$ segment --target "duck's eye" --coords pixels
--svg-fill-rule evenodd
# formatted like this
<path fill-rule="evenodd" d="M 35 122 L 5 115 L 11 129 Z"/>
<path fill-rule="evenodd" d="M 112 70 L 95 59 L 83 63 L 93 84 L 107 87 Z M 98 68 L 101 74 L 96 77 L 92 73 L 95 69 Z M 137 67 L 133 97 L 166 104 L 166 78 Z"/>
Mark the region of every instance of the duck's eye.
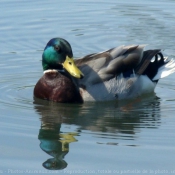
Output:
<path fill-rule="evenodd" d="M 57 52 L 61 53 L 61 48 L 57 45 L 55 45 L 54 48 Z"/>
<path fill-rule="evenodd" d="M 72 62 L 69 62 L 70 65 L 72 65 Z"/>

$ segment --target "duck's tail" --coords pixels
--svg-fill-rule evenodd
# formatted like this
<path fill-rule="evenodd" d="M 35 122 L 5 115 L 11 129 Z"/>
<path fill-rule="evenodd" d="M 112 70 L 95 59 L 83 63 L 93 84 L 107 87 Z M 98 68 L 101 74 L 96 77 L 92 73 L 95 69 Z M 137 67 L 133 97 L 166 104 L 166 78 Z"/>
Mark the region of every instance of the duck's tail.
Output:
<path fill-rule="evenodd" d="M 158 81 L 158 80 L 167 76 L 175 72 L 175 60 L 173 59 L 172 59 L 168 61 L 165 61 L 164 65 L 163 65 L 160 67 L 159 68 L 157 73 L 153 78 L 152 80 L 154 81 Z"/>
<path fill-rule="evenodd" d="M 161 50 L 146 50 L 148 51 L 144 51 L 143 57 L 141 62 L 136 69 L 136 73 L 140 75 L 147 75 L 152 81 L 157 82 L 161 78 L 163 78 L 175 72 L 175 60 L 171 59 L 172 60 L 169 60 L 163 56 L 163 54 L 159 51 Z"/>

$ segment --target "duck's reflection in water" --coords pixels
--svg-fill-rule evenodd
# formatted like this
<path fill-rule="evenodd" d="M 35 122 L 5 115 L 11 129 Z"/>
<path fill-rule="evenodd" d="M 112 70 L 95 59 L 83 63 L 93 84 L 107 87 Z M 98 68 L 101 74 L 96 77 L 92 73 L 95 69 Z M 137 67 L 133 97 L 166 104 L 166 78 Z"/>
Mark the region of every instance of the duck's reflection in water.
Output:
<path fill-rule="evenodd" d="M 67 163 L 64 159 L 65 155 L 69 152 L 69 145 L 71 142 L 75 142 L 77 141 L 74 136 L 78 135 L 76 134 L 78 133 L 61 133 L 60 128 L 61 128 L 61 124 L 60 123 L 56 123 L 49 121 L 49 118 L 41 118 L 41 128 L 39 131 L 38 139 L 40 140 L 40 148 L 45 152 L 51 156 L 54 157 L 47 160 L 43 163 L 43 167 L 50 170 L 59 170 L 63 169 L 67 167 Z"/>
<path fill-rule="evenodd" d="M 76 136 L 81 135 L 85 131 L 91 131 L 90 134 L 93 135 L 93 138 L 97 138 L 97 144 L 100 137 L 103 144 L 108 144 L 105 139 L 105 137 L 108 141 L 111 136 L 113 138 L 109 144 L 115 145 L 119 145 L 122 140 L 128 140 L 128 145 L 130 145 L 130 141 L 137 139 L 137 134 L 141 132 L 142 128 L 153 128 L 155 129 L 159 127 L 161 123 L 160 112 L 160 99 L 153 94 L 145 98 L 143 97 L 126 101 L 112 102 L 106 103 L 102 103 L 74 104 L 60 104 L 52 102 L 36 99 L 34 100 L 35 108 L 36 112 L 40 115 L 41 125 L 39 132 L 40 148 L 52 157 L 43 163 L 44 167 L 51 170 L 59 170 L 63 169 L 67 167 L 67 162 L 63 159 L 69 151 L 69 144 L 72 142 L 76 142 Z M 76 125 L 75 129 L 69 133 L 61 130 L 61 124 L 66 124 L 69 126 Z"/>

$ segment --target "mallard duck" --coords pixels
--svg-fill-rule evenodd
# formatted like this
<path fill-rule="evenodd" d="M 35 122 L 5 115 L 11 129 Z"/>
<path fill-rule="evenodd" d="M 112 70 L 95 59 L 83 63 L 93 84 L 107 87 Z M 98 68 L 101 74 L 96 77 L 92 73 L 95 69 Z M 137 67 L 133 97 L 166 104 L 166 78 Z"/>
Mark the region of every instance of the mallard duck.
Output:
<path fill-rule="evenodd" d="M 44 74 L 37 83 L 34 89 L 34 96 L 41 99 L 51 100 L 52 101 L 66 103 L 81 103 L 85 101 L 109 101 L 119 99 L 135 97 L 145 93 L 153 92 L 156 85 L 159 79 L 167 76 L 175 71 L 175 65 L 174 60 L 167 60 L 162 54 L 160 49 L 150 50 L 144 51 L 145 45 L 137 45 L 121 46 L 110 49 L 103 52 L 90 54 L 82 58 L 73 60 L 73 53 L 70 44 L 65 39 L 59 38 L 53 38 L 47 43 L 42 56 L 42 63 Z"/>

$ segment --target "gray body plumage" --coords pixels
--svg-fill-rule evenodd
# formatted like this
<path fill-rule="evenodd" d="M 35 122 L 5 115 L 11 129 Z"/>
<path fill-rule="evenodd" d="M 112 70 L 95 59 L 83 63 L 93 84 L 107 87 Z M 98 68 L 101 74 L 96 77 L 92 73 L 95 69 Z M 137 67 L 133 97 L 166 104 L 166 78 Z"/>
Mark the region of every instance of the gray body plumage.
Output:
<path fill-rule="evenodd" d="M 161 74 L 158 68 L 161 68 L 162 73 L 166 64 L 167 66 L 168 72 L 166 76 L 175 71 L 175 66 L 174 61 L 171 67 L 168 62 L 164 62 L 163 55 L 160 62 L 157 58 L 161 50 L 154 50 L 144 51 L 145 45 L 130 45 L 128 46 L 121 46 L 99 53 L 95 54 L 91 54 L 79 59 L 75 60 L 75 63 L 83 73 L 85 75 L 83 79 L 77 81 L 80 88 L 80 92 L 83 97 L 84 101 L 107 101 L 111 100 L 127 98 L 131 98 L 145 93 L 149 93 L 153 91 L 158 80 L 162 76 L 159 76 L 154 82 L 153 79 L 157 73 Z M 151 59 L 156 56 L 155 63 L 151 63 Z M 128 72 L 130 73 L 126 77 L 122 75 Z"/>

